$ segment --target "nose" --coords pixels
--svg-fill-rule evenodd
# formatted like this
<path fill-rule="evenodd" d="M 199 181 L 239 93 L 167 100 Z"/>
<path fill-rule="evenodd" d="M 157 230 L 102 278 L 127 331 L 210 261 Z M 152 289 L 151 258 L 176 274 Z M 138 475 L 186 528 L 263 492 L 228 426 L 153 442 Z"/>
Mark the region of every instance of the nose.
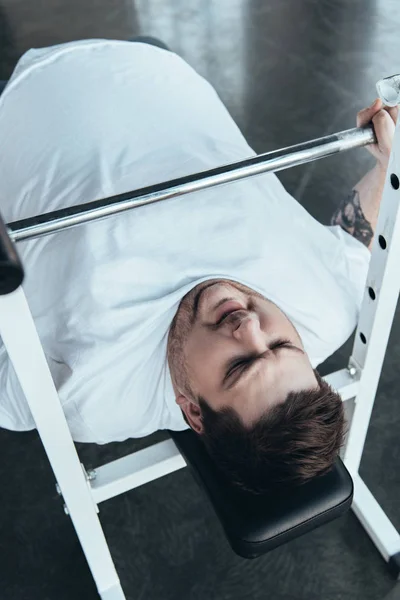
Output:
<path fill-rule="evenodd" d="M 239 325 L 233 328 L 232 336 L 242 344 L 248 351 L 261 353 L 265 351 L 266 345 L 265 336 L 260 326 L 260 323 L 257 315 L 253 314 L 241 318 Z"/>

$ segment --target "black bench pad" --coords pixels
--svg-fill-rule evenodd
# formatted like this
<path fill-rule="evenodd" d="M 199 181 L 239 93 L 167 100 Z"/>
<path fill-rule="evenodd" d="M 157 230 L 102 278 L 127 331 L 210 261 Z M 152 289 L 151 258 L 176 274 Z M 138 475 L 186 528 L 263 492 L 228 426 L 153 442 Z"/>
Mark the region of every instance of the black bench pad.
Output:
<path fill-rule="evenodd" d="M 307 532 L 340 516 L 350 508 L 353 495 L 353 481 L 339 457 L 330 472 L 286 493 L 277 493 L 272 489 L 270 494 L 257 496 L 238 490 L 224 478 L 209 456 L 201 442 L 191 430 L 180 432 L 169 432 L 195 478 L 207 495 L 221 523 L 232 549 L 240 556 L 247 558 L 255 558 Z"/>

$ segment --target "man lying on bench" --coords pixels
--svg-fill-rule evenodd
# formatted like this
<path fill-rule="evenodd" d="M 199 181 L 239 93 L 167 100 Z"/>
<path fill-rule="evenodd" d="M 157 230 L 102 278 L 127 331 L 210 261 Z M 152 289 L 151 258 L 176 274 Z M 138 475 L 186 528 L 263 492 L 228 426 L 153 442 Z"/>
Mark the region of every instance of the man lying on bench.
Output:
<path fill-rule="evenodd" d="M 328 227 L 319 223 L 287 193 L 276 176 L 269 174 L 148 206 L 18 245 L 26 275 L 24 288 L 73 438 L 77 441 L 104 443 L 145 436 L 161 429 L 182 430 L 190 426 L 201 438 L 218 465 L 232 481 L 250 491 L 261 492 L 273 482 L 300 483 L 329 470 L 343 441 L 344 418 L 341 399 L 321 378 L 315 368 L 347 340 L 357 324 L 397 112 L 378 101 L 357 114 L 357 126 L 374 123 L 378 144 L 368 147 L 378 162 L 340 203 Z M 0 208 L 6 223 L 212 168 L 254 155 L 212 87 L 175 54 L 149 40 L 134 42 L 87 40 L 28 52 L 22 58 L 0 98 Z M 17 431 L 36 427 L 4 348 L 0 346 L 0 426 Z"/>

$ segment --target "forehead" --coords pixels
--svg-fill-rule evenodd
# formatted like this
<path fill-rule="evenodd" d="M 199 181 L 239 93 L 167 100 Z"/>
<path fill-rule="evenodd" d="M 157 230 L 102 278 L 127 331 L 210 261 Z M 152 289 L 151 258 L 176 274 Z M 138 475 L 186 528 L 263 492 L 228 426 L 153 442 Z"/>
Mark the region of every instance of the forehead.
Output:
<path fill-rule="evenodd" d="M 245 422 L 251 422 L 258 418 L 267 410 L 276 405 L 284 402 L 289 393 L 317 387 L 318 383 L 313 370 L 306 355 L 294 354 L 290 357 L 288 352 L 285 360 L 282 355 L 272 366 L 268 363 L 268 359 L 262 359 L 253 365 L 233 388 L 222 393 L 220 399 L 222 403 L 231 407 L 240 415 Z"/>

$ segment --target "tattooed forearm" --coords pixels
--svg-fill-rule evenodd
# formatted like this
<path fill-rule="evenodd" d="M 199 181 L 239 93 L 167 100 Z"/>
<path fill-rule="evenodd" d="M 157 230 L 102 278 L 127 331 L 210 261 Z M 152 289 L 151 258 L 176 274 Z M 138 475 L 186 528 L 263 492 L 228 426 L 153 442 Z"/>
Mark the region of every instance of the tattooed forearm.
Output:
<path fill-rule="evenodd" d="M 374 236 L 374 232 L 369 221 L 364 216 L 360 203 L 359 192 L 353 189 L 351 195 L 343 201 L 333 215 L 330 224 L 333 225 L 338 225 L 347 232 L 361 242 L 368 248 Z"/>

